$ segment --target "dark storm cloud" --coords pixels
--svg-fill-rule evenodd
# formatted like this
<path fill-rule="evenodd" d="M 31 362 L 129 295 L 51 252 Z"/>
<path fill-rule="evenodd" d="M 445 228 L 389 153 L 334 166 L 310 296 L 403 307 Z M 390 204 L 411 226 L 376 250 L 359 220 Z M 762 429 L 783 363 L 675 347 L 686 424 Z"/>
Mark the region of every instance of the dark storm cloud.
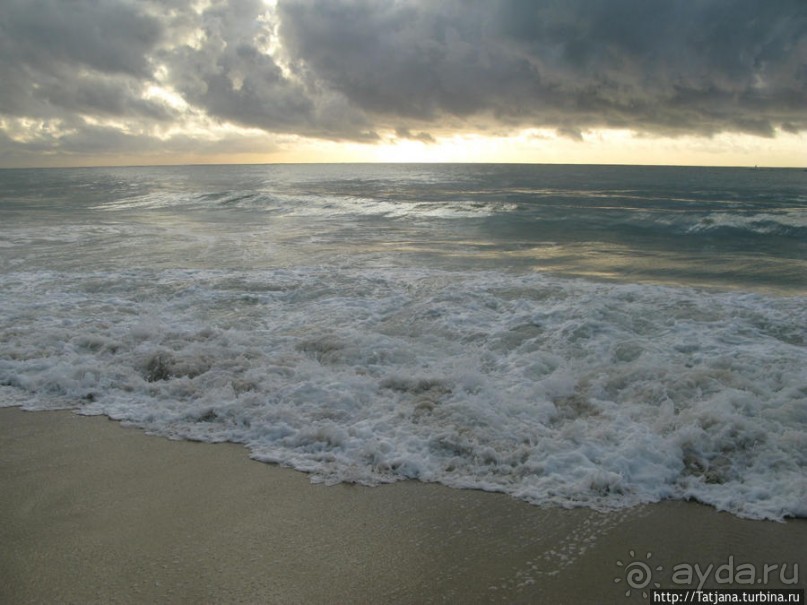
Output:
<path fill-rule="evenodd" d="M 142 82 L 152 77 L 149 56 L 160 40 L 163 30 L 157 19 L 138 12 L 133 6 L 124 3 L 94 2 L 90 0 L 4 0 L 0 5 L 3 18 L 0 27 L 0 77 L 2 81 L 0 92 L 0 113 L 12 116 L 55 118 L 77 112 L 92 115 L 115 116 L 131 114 L 157 119 L 171 118 L 165 107 L 141 99 Z"/>
<path fill-rule="evenodd" d="M 395 134 L 397 138 L 415 140 L 427 143 L 435 143 L 436 141 L 432 135 L 427 132 L 412 133 L 407 127 L 400 127 L 400 126 L 395 129 Z"/>
<path fill-rule="evenodd" d="M 687 2 L 649 2 L 642 0 L 553 0 L 379 2 L 371 0 L 289 0 L 279 2 L 284 40 L 292 55 L 314 75 L 349 98 L 355 105 L 377 116 L 416 118 L 425 121 L 487 113 L 500 122 L 558 127 L 566 134 L 588 127 L 609 126 L 667 133 L 686 132 L 709 134 L 726 129 L 770 136 L 776 127 L 804 129 L 807 94 L 807 5 L 801 0 L 762 2 L 755 0 L 694 0 Z"/>
<path fill-rule="evenodd" d="M 802 0 L 690 0 L 686 1 L 610 0 L 278 0 L 276 11 L 261 0 L 0 0 L 0 146 L 54 152 L 124 148 L 148 149 L 165 145 L 156 132 L 181 132 L 186 125 L 206 119 L 280 133 L 339 140 L 379 141 L 378 131 L 395 132 L 397 138 L 432 142 L 436 134 L 462 129 L 500 133 L 526 126 L 555 128 L 561 136 L 583 141 L 587 129 L 606 126 L 653 134 L 712 134 L 728 130 L 766 136 L 807 130 L 807 4 Z M 177 93 L 185 103 L 172 103 L 147 91 L 154 85 Z"/>
<path fill-rule="evenodd" d="M 70 63 L 82 65 L 102 72 L 146 76 L 150 73 L 147 55 L 161 37 L 162 28 L 155 18 L 139 13 L 132 4 L 87 0 L 4 0 L 3 5 L 3 40 L 11 43 L 3 49 L 11 54 L 3 57 L 7 60 L 24 60 L 29 67 L 47 72 L 56 66 Z"/>
<path fill-rule="evenodd" d="M 215 3 L 198 15 L 197 29 L 204 33 L 197 45 L 184 44 L 165 54 L 172 83 L 188 102 L 203 109 L 212 116 L 244 126 L 255 127 L 271 131 L 335 138 L 365 139 L 375 137 L 368 130 L 368 123 L 362 114 L 338 99 L 329 91 L 306 88 L 300 83 L 286 77 L 282 70 L 266 50 L 274 41 L 272 32 L 266 20 L 267 6 L 260 0 L 235 0 L 227 3 Z"/>

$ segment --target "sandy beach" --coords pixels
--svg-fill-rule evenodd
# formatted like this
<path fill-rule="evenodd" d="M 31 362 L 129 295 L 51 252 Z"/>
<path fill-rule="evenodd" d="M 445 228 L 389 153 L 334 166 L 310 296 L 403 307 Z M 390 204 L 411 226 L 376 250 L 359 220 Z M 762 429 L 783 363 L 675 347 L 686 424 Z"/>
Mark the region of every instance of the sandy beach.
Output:
<path fill-rule="evenodd" d="M 305 474 L 249 460 L 247 451 L 238 445 L 169 441 L 100 417 L 81 417 L 68 412 L 24 412 L 16 408 L 0 409 L 0 603 L 43 603 L 614 603 L 647 602 L 638 583 L 629 587 L 625 569 L 632 562 L 648 562 L 653 575 L 647 586 L 685 587 L 671 577 L 686 566 L 723 566 L 723 576 L 710 575 L 705 586 L 743 586 L 724 582 L 729 567 L 779 565 L 762 586 L 803 588 L 807 567 L 807 519 L 780 523 L 744 520 L 695 503 L 668 502 L 609 513 L 536 507 L 500 494 L 456 490 L 410 481 L 373 488 L 351 485 L 313 486 Z"/>

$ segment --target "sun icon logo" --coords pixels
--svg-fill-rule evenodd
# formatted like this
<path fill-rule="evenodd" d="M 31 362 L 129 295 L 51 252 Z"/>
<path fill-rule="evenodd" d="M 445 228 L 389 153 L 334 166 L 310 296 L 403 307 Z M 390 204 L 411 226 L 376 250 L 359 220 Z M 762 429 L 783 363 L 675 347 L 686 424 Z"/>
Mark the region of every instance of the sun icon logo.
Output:
<path fill-rule="evenodd" d="M 642 590 L 643 597 L 647 598 L 648 594 L 644 589 L 652 584 L 656 588 L 660 587 L 659 583 L 653 581 L 653 575 L 654 571 L 662 571 L 663 567 L 659 565 L 654 568 L 651 568 L 649 561 L 653 553 L 647 552 L 644 561 L 636 559 L 635 551 L 630 549 L 629 553 L 632 560 L 625 563 L 619 560 L 615 564 L 621 568 L 624 568 L 624 577 L 618 577 L 614 579 L 614 583 L 620 583 L 624 580 L 628 587 L 625 596 L 629 598 L 632 590 Z"/>

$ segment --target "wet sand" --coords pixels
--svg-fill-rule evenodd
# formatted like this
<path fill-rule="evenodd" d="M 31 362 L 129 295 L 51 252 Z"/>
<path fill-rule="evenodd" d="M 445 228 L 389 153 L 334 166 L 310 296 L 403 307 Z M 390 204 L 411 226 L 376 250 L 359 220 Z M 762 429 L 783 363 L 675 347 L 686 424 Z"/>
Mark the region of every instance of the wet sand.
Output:
<path fill-rule="evenodd" d="M 80 417 L 68 412 L 24 412 L 14 407 L 0 410 L 0 603 L 555 603 L 560 604 L 649 602 L 641 593 L 656 582 L 665 587 L 686 587 L 671 577 L 682 565 L 719 566 L 750 564 L 762 573 L 764 565 L 780 565 L 761 586 L 804 588 L 807 571 L 807 519 L 780 523 L 744 520 L 695 503 L 668 502 L 609 513 L 537 507 L 500 495 L 407 481 L 374 488 L 349 485 L 312 485 L 304 473 L 251 461 L 243 446 L 171 441 L 98 417 Z M 653 572 L 647 587 L 627 584 L 626 566 L 639 560 Z M 740 587 L 738 583 L 721 584 L 712 572 L 705 586 Z"/>

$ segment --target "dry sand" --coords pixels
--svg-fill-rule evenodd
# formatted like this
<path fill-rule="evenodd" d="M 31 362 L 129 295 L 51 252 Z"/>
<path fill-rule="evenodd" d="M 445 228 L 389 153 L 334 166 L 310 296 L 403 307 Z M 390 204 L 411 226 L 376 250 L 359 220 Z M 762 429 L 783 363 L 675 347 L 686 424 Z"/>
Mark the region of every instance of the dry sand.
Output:
<path fill-rule="evenodd" d="M 302 473 L 249 460 L 246 449 L 236 445 L 178 442 L 150 436 L 103 418 L 80 417 L 67 412 L 27 412 L 0 408 L 0 603 L 488 603 L 617 603 L 648 602 L 635 587 L 626 598 L 625 565 L 636 559 L 653 564 L 653 580 L 670 587 L 672 568 L 687 563 L 700 566 L 751 563 L 755 566 L 788 563 L 786 581 L 793 577 L 793 564 L 799 564 L 799 589 L 807 575 L 807 519 L 778 523 L 743 520 L 694 503 L 669 502 L 610 513 L 535 507 L 502 495 L 409 482 L 377 487 L 311 485 Z M 771 578 L 767 586 L 783 586 Z"/>

